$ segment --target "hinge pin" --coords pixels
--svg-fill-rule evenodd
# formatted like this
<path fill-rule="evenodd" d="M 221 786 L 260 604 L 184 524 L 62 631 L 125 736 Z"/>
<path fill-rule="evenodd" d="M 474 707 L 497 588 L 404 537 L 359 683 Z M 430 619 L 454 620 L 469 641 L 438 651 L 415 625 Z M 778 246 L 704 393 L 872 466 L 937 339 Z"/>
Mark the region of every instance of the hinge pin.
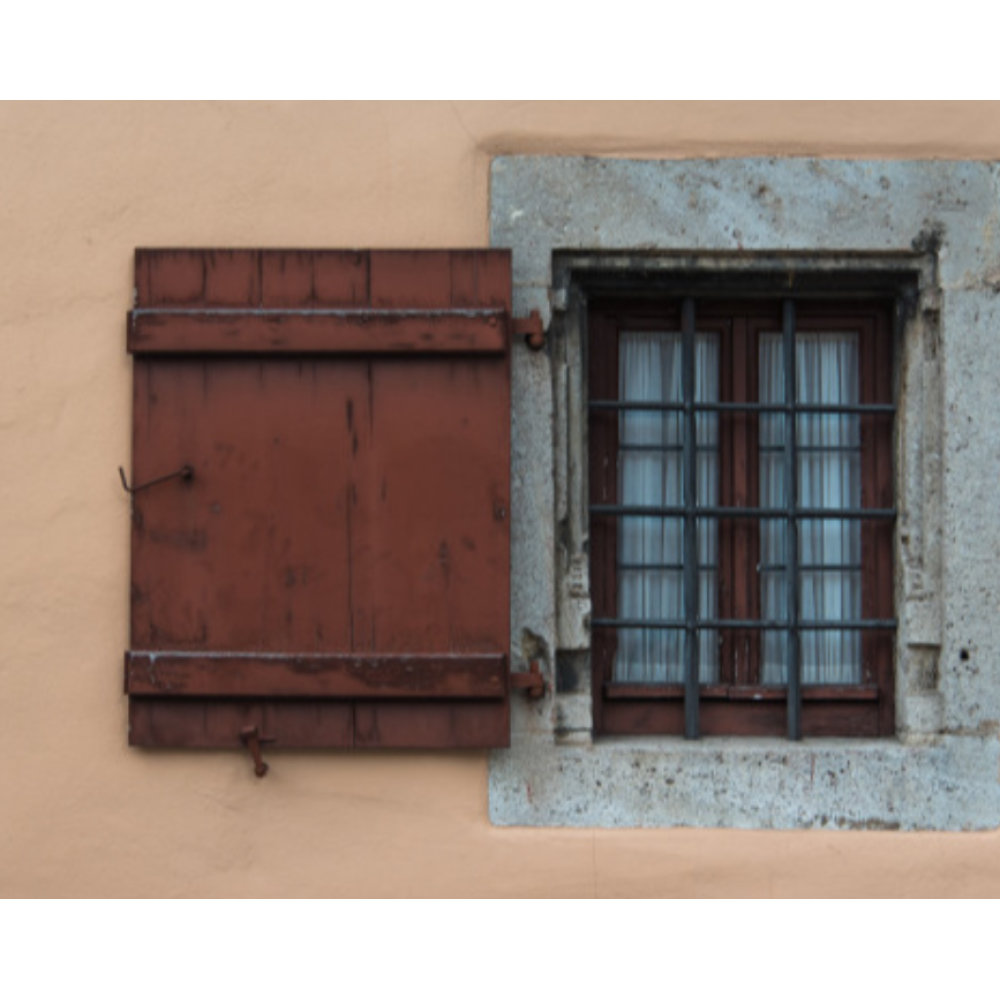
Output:
<path fill-rule="evenodd" d="M 538 662 L 532 659 L 529 663 L 528 671 L 511 672 L 511 686 L 516 690 L 521 690 L 529 699 L 539 699 L 545 694 L 546 688 L 545 678 L 541 673 Z"/>
<path fill-rule="evenodd" d="M 545 336 L 543 324 L 538 310 L 532 310 L 528 317 L 513 318 L 513 326 L 515 334 L 525 337 L 528 347 L 535 351 L 541 350 L 545 343 Z"/>

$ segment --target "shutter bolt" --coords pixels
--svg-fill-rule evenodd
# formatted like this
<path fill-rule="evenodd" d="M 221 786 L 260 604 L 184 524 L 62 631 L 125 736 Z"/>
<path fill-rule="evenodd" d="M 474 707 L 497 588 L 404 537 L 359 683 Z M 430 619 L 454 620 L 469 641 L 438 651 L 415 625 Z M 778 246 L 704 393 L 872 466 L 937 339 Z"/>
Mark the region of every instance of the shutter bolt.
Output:
<path fill-rule="evenodd" d="M 184 480 L 189 480 L 193 478 L 194 471 L 192 466 L 186 464 L 176 471 L 156 478 L 137 486 L 129 486 L 123 467 L 119 467 L 119 471 L 122 484 L 127 493 L 132 494 L 175 478 L 180 478 Z"/>
<path fill-rule="evenodd" d="M 261 743 L 275 743 L 274 738 L 260 736 L 258 726 L 247 726 L 240 731 L 240 740 L 249 750 L 255 766 L 255 773 L 258 778 L 262 778 L 268 773 L 269 765 L 263 761 L 261 754 Z"/>

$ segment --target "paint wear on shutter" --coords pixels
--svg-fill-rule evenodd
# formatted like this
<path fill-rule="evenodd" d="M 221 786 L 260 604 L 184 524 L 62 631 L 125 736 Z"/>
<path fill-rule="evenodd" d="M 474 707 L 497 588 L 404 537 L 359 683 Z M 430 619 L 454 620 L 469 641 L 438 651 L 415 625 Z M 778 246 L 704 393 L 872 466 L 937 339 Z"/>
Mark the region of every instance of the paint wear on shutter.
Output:
<path fill-rule="evenodd" d="M 136 253 L 136 302 L 128 332 L 134 367 L 133 483 L 142 483 L 189 465 L 191 479 L 175 478 L 133 495 L 131 641 L 125 664 L 133 746 L 239 747 L 241 728 L 255 726 L 278 747 L 495 747 L 509 744 L 510 257 L 505 251 L 255 251 L 141 250 Z"/>

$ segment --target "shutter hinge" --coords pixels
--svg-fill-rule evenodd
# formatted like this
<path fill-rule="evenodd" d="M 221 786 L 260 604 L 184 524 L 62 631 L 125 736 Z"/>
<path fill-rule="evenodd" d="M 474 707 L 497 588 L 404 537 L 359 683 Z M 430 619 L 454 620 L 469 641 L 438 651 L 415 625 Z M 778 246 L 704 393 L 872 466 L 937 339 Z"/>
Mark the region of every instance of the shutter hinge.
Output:
<path fill-rule="evenodd" d="M 511 676 L 511 685 L 513 689 L 523 691 L 529 699 L 539 699 L 545 694 L 546 688 L 545 679 L 541 673 L 538 662 L 532 659 L 529 663 L 528 670 L 512 671 Z"/>
<path fill-rule="evenodd" d="M 545 334 L 539 310 L 532 310 L 528 317 L 513 317 L 513 327 L 515 335 L 525 336 L 528 347 L 535 351 L 542 349 L 545 343 Z"/>

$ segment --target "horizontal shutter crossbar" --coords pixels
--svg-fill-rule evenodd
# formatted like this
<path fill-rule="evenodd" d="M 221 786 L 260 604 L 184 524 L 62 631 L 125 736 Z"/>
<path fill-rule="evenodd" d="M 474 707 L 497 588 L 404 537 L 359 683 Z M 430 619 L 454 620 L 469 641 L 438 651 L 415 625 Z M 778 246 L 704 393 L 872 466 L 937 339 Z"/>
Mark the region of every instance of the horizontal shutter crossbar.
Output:
<path fill-rule="evenodd" d="M 337 310 L 309 309 L 162 309 L 135 309 L 129 314 L 128 347 L 133 354 L 176 354 L 195 353 L 250 354 L 311 353 L 315 354 L 422 353 L 474 353 L 503 354 L 508 340 L 509 316 L 504 309 L 395 310 L 367 309 Z"/>
<path fill-rule="evenodd" d="M 504 699 L 508 688 L 506 657 L 503 653 L 477 654 L 448 654 L 382 655 L 156 651 L 131 651 L 125 654 L 126 693 L 133 696 L 177 697 L 473 699 Z"/>

